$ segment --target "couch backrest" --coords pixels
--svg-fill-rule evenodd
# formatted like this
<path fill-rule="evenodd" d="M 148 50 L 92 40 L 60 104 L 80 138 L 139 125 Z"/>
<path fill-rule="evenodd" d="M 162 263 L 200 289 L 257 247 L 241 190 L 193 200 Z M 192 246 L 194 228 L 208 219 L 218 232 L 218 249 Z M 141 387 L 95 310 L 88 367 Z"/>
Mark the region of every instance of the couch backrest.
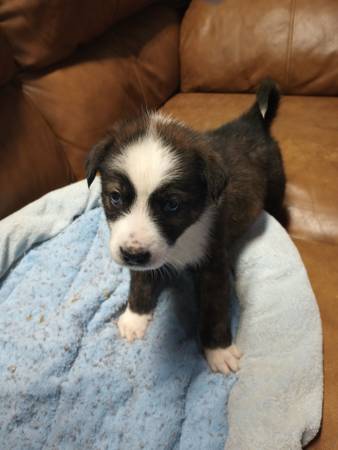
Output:
<path fill-rule="evenodd" d="M 192 0 L 183 21 L 181 33 L 181 89 L 186 92 L 193 91 L 237 92 L 250 91 L 262 78 L 271 77 L 277 81 L 284 93 L 311 95 L 338 95 L 338 0 Z"/>
<path fill-rule="evenodd" d="M 114 23 L 142 9 L 146 6 L 155 2 L 153 0 L 23 0 L 0 0 L 0 84 L 7 80 L 14 69 L 14 61 L 18 68 L 25 67 L 41 68 L 59 61 L 68 56 L 75 50 L 78 45 L 88 42 L 93 38 L 101 34 Z"/>

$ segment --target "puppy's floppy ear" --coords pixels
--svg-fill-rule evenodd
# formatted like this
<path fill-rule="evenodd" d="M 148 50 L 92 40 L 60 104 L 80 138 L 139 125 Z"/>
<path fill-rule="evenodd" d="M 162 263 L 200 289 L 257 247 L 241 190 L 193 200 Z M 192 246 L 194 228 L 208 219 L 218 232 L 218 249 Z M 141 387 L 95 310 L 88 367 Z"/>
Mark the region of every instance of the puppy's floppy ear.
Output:
<path fill-rule="evenodd" d="M 217 203 L 221 196 L 227 184 L 228 180 L 228 176 L 225 169 L 220 156 L 214 152 L 208 152 L 205 158 L 206 163 L 205 168 L 205 176 L 207 183 L 210 199 L 215 203 Z"/>
<path fill-rule="evenodd" d="M 106 153 L 108 149 L 112 146 L 114 142 L 114 138 L 112 134 L 107 134 L 104 138 L 95 145 L 90 151 L 87 157 L 85 164 L 87 182 L 89 187 L 93 182 L 100 165 L 103 160 Z"/>

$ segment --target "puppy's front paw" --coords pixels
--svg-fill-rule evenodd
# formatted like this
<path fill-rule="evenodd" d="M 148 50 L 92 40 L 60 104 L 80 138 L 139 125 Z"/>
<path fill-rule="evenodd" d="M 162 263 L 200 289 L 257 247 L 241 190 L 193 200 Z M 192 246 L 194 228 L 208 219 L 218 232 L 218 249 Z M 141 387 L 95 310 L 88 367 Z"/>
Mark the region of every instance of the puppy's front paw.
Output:
<path fill-rule="evenodd" d="M 128 307 L 124 312 L 119 318 L 117 323 L 121 337 L 126 338 L 129 343 L 136 339 L 142 339 L 144 336 L 149 323 L 152 317 L 152 314 L 142 314 L 142 315 L 132 312 Z"/>
<path fill-rule="evenodd" d="M 242 355 L 242 354 L 239 350 L 234 344 L 226 348 L 205 349 L 205 355 L 210 368 L 214 372 L 220 372 L 226 375 L 231 371 L 236 373 L 239 369 L 239 361 Z"/>

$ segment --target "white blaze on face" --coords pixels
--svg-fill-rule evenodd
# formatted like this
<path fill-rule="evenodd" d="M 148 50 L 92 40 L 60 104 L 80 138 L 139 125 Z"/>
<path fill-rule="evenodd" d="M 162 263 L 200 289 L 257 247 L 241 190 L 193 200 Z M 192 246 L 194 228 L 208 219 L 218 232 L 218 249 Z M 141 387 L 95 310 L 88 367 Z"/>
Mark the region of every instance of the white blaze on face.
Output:
<path fill-rule="evenodd" d="M 150 214 L 148 203 L 149 197 L 161 184 L 175 177 L 179 171 L 179 163 L 172 152 L 155 136 L 149 134 L 138 141 L 123 149 L 121 155 L 113 163 L 115 168 L 126 174 L 133 185 L 136 192 L 136 198 L 129 212 L 110 224 L 111 232 L 110 248 L 114 259 L 121 264 L 120 247 L 129 247 L 151 252 L 151 260 L 145 269 L 154 268 L 161 266 L 168 251 L 168 245 Z"/>

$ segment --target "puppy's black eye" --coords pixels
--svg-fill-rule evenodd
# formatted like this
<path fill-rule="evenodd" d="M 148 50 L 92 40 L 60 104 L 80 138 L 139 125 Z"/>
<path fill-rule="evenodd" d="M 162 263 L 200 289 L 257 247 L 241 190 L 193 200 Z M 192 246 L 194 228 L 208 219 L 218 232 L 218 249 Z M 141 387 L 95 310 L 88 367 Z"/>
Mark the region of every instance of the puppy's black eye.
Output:
<path fill-rule="evenodd" d="M 177 198 L 176 197 L 172 197 L 168 199 L 167 200 L 164 204 L 163 208 L 165 212 L 167 212 L 172 213 L 177 211 L 179 207 L 179 202 Z"/>
<path fill-rule="evenodd" d="M 121 194 L 117 191 L 113 191 L 110 195 L 110 199 L 113 206 L 118 207 L 122 205 L 122 199 Z"/>

